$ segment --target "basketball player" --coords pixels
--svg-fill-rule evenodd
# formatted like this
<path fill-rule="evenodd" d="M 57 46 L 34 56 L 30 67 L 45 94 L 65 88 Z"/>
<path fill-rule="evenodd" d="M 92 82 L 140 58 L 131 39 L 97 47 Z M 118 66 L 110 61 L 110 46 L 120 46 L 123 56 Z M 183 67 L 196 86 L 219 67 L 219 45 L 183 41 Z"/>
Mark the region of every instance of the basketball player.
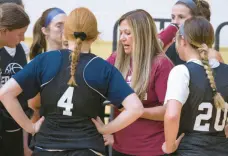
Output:
<path fill-rule="evenodd" d="M 214 40 L 214 33 L 213 28 L 209 21 L 202 17 L 194 17 L 187 20 L 184 25 L 181 26 L 179 32 L 176 37 L 176 45 L 179 57 L 187 63 L 174 67 L 170 73 L 168 81 L 167 91 L 165 101 L 166 111 L 164 120 L 165 128 L 165 142 L 163 145 L 163 151 L 166 153 L 171 153 L 176 152 L 172 155 L 190 156 L 226 156 L 228 152 L 228 141 L 225 136 L 224 129 L 227 119 L 228 86 L 228 82 L 227 78 L 228 74 L 228 65 L 218 62 L 210 66 L 208 58 L 208 48 L 212 47 Z M 177 141 L 176 140 L 177 136 L 185 132 L 185 136 L 181 135 Z"/>
<path fill-rule="evenodd" d="M 66 13 L 62 10 L 58 8 L 51 8 L 44 11 L 41 16 L 37 21 L 34 26 L 33 33 L 33 41 L 30 50 L 30 59 L 32 59 L 39 54 L 43 52 L 56 50 L 61 49 L 62 49 L 62 39 L 64 24 L 66 17 Z"/>
<path fill-rule="evenodd" d="M 14 2 L 20 5 L 14 4 L 13 0 L 11 4 L 2 4 L 0 8 L 2 13 L 0 28 L 1 26 L 0 43 L 1 47 L 0 54 L 1 59 L 0 62 L 0 66 L 2 73 L 1 80 L 1 84 L 4 85 L 8 81 L 11 76 L 23 68 L 23 67 L 27 62 L 25 52 L 23 46 L 19 42 L 24 40 L 24 34 L 30 22 L 28 15 L 24 12 L 23 8 L 19 6 L 22 5 L 21 1 Z M 24 156 L 23 147 L 23 138 L 22 131 L 20 127 L 10 116 L 5 109 L 1 104 L 0 108 L 1 130 L 0 149 L 0 153 L 6 156 L 16 155 L 20 156 Z M 22 94 L 17 98 L 20 100 L 21 104 L 25 111 L 28 110 L 27 103 L 27 99 L 26 101 Z M 2 1 L 1 1 L 1 3 L 6 3 Z M 2 47 L 6 45 L 8 47 Z"/>
<path fill-rule="evenodd" d="M 196 16 L 202 16 L 209 20 L 210 21 L 211 14 L 210 7 L 209 3 L 207 1 L 203 0 L 178 0 L 173 7 L 171 16 L 172 20 L 171 22 L 176 24 L 179 25 L 183 24 L 184 23 L 186 19 Z M 172 61 L 175 65 L 177 65 L 185 63 L 185 61 L 181 60 L 177 53 L 175 45 L 175 41 L 169 48 L 167 48 L 166 54 Z M 217 60 L 221 62 L 223 62 L 223 60 L 220 53 L 211 48 L 209 52 L 209 57 L 211 61 L 211 63 L 213 59 L 216 63 Z"/>
<path fill-rule="evenodd" d="M 41 96 L 41 106 L 40 111 L 42 116 L 45 116 L 45 120 L 40 128 L 39 132 L 35 134 L 33 146 L 34 150 L 33 156 L 40 155 L 44 156 L 63 155 L 74 156 L 78 155 L 85 156 L 103 155 L 105 150 L 103 138 L 101 134 L 111 134 L 124 128 L 133 122 L 143 114 L 143 106 L 139 99 L 123 78 L 118 70 L 107 62 L 89 52 L 91 45 L 96 39 L 99 33 L 97 29 L 97 22 L 95 17 L 92 12 L 85 8 L 77 8 L 72 11 L 66 20 L 64 28 L 64 34 L 69 44 L 69 48 L 73 51 L 65 50 L 55 51 L 48 53 L 44 53 L 36 57 L 22 70 L 18 73 L 3 86 L 0 92 L 0 98 L 6 108 L 18 123 L 28 132 L 33 133 L 37 132 L 39 122 L 34 126 L 21 109 L 19 102 L 16 98 L 22 91 L 28 99 L 34 97 L 39 91 Z M 107 99 L 119 108 L 124 107 L 124 111 L 114 120 L 107 125 L 103 125 L 98 115 L 103 108 L 102 102 Z M 71 62 L 68 61 L 70 56 Z M 42 117 L 38 122 L 43 120 Z"/>

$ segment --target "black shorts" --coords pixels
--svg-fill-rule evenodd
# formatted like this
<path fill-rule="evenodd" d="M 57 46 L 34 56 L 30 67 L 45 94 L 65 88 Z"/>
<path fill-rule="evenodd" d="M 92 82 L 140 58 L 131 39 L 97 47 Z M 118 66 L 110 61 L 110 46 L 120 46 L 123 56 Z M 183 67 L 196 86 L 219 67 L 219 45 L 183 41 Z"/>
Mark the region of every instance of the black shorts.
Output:
<path fill-rule="evenodd" d="M 23 132 L 21 128 L 20 130 L 13 132 L 8 132 L 4 131 L 2 132 L 2 136 L 0 136 L 0 155 L 3 156 L 24 156 L 23 143 Z"/>
<path fill-rule="evenodd" d="M 225 136 L 212 136 L 208 135 L 190 134 L 185 134 L 184 138 L 182 139 L 180 144 L 176 152 L 170 155 L 175 156 L 227 156 L 228 154 L 228 139 L 225 138 Z"/>
<path fill-rule="evenodd" d="M 97 154 L 96 154 L 90 150 L 89 149 L 85 149 L 73 151 L 46 151 L 35 148 L 33 152 L 32 156 L 97 156 Z"/>

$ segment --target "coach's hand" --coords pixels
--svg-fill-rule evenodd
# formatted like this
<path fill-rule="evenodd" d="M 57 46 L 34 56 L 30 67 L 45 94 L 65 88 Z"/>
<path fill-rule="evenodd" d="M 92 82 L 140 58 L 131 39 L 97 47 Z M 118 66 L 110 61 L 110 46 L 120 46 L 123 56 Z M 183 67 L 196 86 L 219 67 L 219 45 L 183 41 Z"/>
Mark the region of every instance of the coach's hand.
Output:
<path fill-rule="evenodd" d="M 97 119 L 92 118 L 92 121 L 95 125 L 97 129 L 100 134 L 104 134 L 104 131 L 105 125 L 101 119 L 100 118 L 100 117 L 95 118 Z"/>
<path fill-rule="evenodd" d="M 37 122 L 33 124 L 33 130 L 34 130 L 32 134 L 32 135 L 36 135 L 34 134 L 37 133 L 40 129 L 41 126 L 44 121 L 44 120 L 45 119 L 43 115 Z"/>
<path fill-rule="evenodd" d="M 113 135 L 107 134 L 108 135 L 103 135 L 105 146 L 110 145 L 112 146 L 114 144 L 114 140 Z"/>
<path fill-rule="evenodd" d="M 175 142 L 172 148 L 173 149 L 167 149 L 166 142 L 163 143 L 162 148 L 163 152 L 167 154 L 170 154 L 176 151 L 181 141 L 184 136 L 184 133 L 182 133 Z"/>

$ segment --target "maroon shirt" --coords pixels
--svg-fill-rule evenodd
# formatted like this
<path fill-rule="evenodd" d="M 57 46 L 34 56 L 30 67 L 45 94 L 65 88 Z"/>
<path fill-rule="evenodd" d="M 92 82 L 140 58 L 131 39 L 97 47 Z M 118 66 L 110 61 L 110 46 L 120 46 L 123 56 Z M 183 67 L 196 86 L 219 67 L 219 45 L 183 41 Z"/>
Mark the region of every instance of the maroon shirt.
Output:
<path fill-rule="evenodd" d="M 163 122 L 144 119 L 140 118 L 130 125 L 129 126 L 114 134 L 114 142 L 113 147 L 116 151 L 127 154 L 131 155 L 144 156 L 155 156 L 164 154 L 161 148 L 164 141 L 164 127 Z M 149 87 L 147 93 L 147 99 L 142 101 L 145 108 L 158 106 L 163 104 L 166 92 L 167 86 L 167 82 L 169 73 L 173 67 L 172 63 L 165 55 L 161 54 L 161 55 L 156 56 L 152 64 L 151 79 L 149 83 Z M 115 63 L 116 53 L 114 53 L 106 60 L 113 65 Z M 131 75 L 127 76 L 126 81 L 131 81 Z M 115 116 L 121 113 L 116 109 L 115 112 Z"/>

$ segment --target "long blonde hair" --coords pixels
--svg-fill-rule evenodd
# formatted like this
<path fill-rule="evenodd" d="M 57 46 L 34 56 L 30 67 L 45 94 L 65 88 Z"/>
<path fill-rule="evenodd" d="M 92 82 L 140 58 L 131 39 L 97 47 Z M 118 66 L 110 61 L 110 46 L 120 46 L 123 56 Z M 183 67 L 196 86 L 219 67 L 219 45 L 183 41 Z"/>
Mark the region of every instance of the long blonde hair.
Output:
<path fill-rule="evenodd" d="M 225 102 L 223 98 L 219 92 L 217 90 L 216 84 L 214 78 L 213 70 L 211 68 L 209 64 L 208 56 L 208 52 L 209 48 L 211 48 L 214 42 L 214 32 L 213 27 L 208 20 L 207 20 L 203 17 L 193 17 L 187 20 L 186 20 L 184 25 L 180 27 L 180 33 L 184 38 L 193 48 L 197 50 L 202 61 L 203 65 L 211 86 L 213 95 L 214 103 L 217 109 L 218 108 L 224 109 L 225 107 Z"/>
<path fill-rule="evenodd" d="M 134 45 L 131 55 L 125 54 L 124 49 L 122 43 L 118 42 L 117 55 L 115 65 L 122 74 L 125 79 L 130 69 L 130 63 L 132 58 L 132 77 L 131 86 L 142 101 L 148 88 L 150 78 L 152 62 L 155 56 L 162 51 L 158 41 L 157 36 L 156 26 L 153 19 L 149 13 L 143 10 L 139 9 L 127 13 L 122 16 L 119 21 L 119 25 L 123 20 L 127 21 L 131 29 L 133 36 L 133 41 Z"/>
<path fill-rule="evenodd" d="M 96 18 L 92 12 L 86 8 L 81 7 L 81 8 L 74 9 L 67 18 L 65 22 L 64 29 L 64 35 L 67 41 L 68 40 L 75 41 L 76 46 L 75 47 L 71 54 L 71 71 L 70 73 L 71 77 L 68 83 L 68 85 L 73 86 L 77 86 L 77 84 L 75 78 L 75 74 L 77 65 L 79 61 L 79 55 L 81 51 L 81 47 L 83 43 L 83 41 L 88 40 L 95 40 L 97 37 L 99 33 L 97 27 L 97 22 Z"/>

